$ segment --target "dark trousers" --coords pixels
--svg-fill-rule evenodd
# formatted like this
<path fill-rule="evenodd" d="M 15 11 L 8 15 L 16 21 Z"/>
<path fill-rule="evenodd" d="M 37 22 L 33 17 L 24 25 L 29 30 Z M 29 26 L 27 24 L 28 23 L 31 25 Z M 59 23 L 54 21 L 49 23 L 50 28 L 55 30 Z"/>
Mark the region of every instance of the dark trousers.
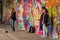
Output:
<path fill-rule="evenodd" d="M 44 24 L 40 23 L 40 30 L 43 30 L 43 25 Z"/>
<path fill-rule="evenodd" d="M 51 22 L 51 35 L 53 35 L 53 24 Z"/>
<path fill-rule="evenodd" d="M 14 22 L 16 22 L 12 19 L 11 18 L 10 22 L 12 30 L 15 31 Z"/>

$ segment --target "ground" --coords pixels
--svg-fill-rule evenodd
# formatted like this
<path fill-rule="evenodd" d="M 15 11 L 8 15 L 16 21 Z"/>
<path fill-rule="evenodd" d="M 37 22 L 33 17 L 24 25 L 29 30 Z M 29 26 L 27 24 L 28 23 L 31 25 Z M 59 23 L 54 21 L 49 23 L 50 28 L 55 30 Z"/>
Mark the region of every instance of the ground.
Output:
<path fill-rule="evenodd" d="M 28 33 L 27 31 L 23 30 L 19 30 L 19 29 L 15 27 L 16 29 L 16 31 L 14 32 L 12 31 L 10 26 L 9 25 L 1 24 L 0 25 L 0 40 L 52 40 L 50 37 L 45 38 L 41 38 L 40 35 L 38 35 L 34 33 Z M 5 33 L 6 29 L 8 32 L 9 33 Z M 58 40 L 59 39 L 55 39 L 53 40 Z"/>

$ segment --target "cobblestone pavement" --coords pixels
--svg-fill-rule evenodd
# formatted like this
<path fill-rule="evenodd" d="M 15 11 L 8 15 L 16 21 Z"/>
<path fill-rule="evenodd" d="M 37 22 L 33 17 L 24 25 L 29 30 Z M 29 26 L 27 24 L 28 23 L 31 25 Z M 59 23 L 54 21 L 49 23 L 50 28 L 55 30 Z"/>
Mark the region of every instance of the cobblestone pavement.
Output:
<path fill-rule="evenodd" d="M 0 40 L 52 40 L 52 39 L 48 37 L 46 38 L 42 38 L 38 35 L 34 33 L 28 33 L 28 32 L 24 30 L 19 30 L 17 27 L 16 30 L 17 31 L 13 32 L 10 27 L 11 26 L 5 25 L 0 24 Z M 8 32 L 9 33 L 5 33 L 6 29 Z M 55 39 L 53 40 L 57 40 L 59 39 Z"/>

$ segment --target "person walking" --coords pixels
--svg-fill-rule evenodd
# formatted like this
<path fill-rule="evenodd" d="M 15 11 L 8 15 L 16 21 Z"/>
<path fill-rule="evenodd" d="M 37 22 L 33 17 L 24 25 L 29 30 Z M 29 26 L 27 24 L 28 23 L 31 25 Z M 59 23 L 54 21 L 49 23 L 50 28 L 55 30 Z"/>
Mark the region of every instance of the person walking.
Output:
<path fill-rule="evenodd" d="M 14 23 L 16 19 L 16 13 L 13 7 L 12 9 L 11 13 L 11 17 L 9 18 L 11 18 L 10 22 L 12 30 L 15 31 L 15 28 Z"/>

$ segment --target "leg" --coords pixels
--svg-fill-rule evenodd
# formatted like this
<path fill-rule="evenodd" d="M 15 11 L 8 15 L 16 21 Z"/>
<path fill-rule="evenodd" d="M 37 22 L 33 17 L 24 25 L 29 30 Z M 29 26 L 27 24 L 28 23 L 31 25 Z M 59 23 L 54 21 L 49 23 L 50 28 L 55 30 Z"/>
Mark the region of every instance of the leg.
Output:
<path fill-rule="evenodd" d="M 29 32 L 32 32 L 32 27 L 30 26 Z"/>
<path fill-rule="evenodd" d="M 11 18 L 10 23 L 12 29 L 13 26 L 13 20 Z"/>
<path fill-rule="evenodd" d="M 48 33 L 47 27 L 46 28 L 46 37 Z"/>
<path fill-rule="evenodd" d="M 43 25 L 43 36 L 45 36 L 45 34 L 46 30 L 45 25 Z"/>
<path fill-rule="evenodd" d="M 13 31 L 15 31 L 15 29 L 14 22 L 16 21 L 13 21 Z"/>
<path fill-rule="evenodd" d="M 11 18 L 11 27 L 13 31 L 15 31 L 14 24 L 14 22 Z"/>
<path fill-rule="evenodd" d="M 51 35 L 53 38 L 53 24 L 51 24 Z"/>
<path fill-rule="evenodd" d="M 43 25 L 44 24 L 40 23 L 40 30 L 43 30 Z"/>
<path fill-rule="evenodd" d="M 31 32 L 31 27 L 30 25 L 29 32 Z"/>

